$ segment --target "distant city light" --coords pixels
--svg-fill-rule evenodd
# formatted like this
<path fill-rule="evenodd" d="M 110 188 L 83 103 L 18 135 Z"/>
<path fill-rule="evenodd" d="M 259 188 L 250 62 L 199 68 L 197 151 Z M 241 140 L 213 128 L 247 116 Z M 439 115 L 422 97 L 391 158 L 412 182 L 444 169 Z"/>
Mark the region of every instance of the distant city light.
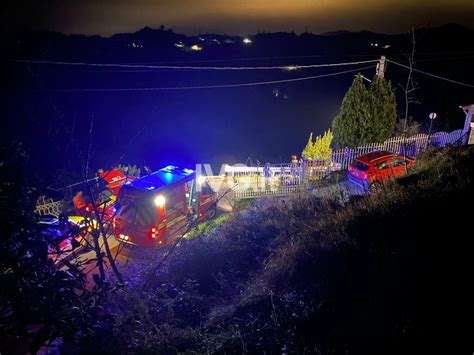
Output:
<path fill-rule="evenodd" d="M 244 44 L 251 44 L 254 42 L 249 38 L 244 38 L 243 41 Z"/>
<path fill-rule="evenodd" d="M 299 67 L 294 65 L 291 65 L 284 68 L 287 70 L 290 71 L 298 70 L 299 68 Z"/>
<path fill-rule="evenodd" d="M 191 50 L 196 51 L 201 51 L 202 49 L 202 47 L 196 44 L 195 44 L 191 46 Z"/>
<path fill-rule="evenodd" d="M 185 46 L 183 42 L 179 42 L 174 44 L 176 46 L 174 47 L 180 48 L 184 48 L 184 46 Z"/>

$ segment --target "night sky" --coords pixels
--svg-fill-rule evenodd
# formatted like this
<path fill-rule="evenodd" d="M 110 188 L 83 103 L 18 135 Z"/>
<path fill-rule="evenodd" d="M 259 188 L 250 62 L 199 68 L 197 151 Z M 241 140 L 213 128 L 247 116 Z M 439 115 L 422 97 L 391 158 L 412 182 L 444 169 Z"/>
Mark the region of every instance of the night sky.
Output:
<path fill-rule="evenodd" d="M 213 32 L 233 34 L 246 34 L 261 31 L 291 31 L 302 32 L 306 30 L 316 33 L 345 29 L 353 31 L 366 30 L 389 33 L 404 32 L 413 24 L 436 26 L 448 23 L 456 23 L 471 26 L 474 9 L 474 2 L 470 0 L 370 0 L 361 1 L 345 0 L 133 0 L 55 0 L 29 1 L 21 0 L 2 5 L 1 25 L 4 30 L 12 30 L 20 28 L 50 29 L 66 33 L 75 33 L 109 35 L 119 32 L 133 32 L 145 26 L 157 27 L 162 24 L 181 33 L 194 34 L 201 32 Z"/>

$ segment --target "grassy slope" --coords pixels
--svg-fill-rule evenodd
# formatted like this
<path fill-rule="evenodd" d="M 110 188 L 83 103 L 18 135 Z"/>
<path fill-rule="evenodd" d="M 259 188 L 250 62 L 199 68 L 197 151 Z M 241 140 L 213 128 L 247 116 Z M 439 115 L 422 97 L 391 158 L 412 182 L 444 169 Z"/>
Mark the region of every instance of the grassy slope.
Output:
<path fill-rule="evenodd" d="M 321 201 L 309 196 L 300 196 L 284 201 L 260 201 L 249 211 L 235 215 L 211 231 L 184 241 L 144 292 L 115 293 L 107 301 L 108 310 L 114 314 L 108 324 L 113 330 L 99 342 L 110 351 L 132 349 L 144 351 L 272 352 L 319 352 L 325 354 L 424 352 L 446 346 L 451 352 L 473 329 L 465 325 L 473 312 L 468 290 L 472 277 L 470 259 L 473 232 L 466 229 L 472 219 L 474 147 L 431 152 L 421 159 L 415 172 L 377 195 L 354 199 L 343 207 L 332 201 Z M 142 283 L 149 269 L 148 260 L 135 266 L 126 275 L 131 285 Z"/>

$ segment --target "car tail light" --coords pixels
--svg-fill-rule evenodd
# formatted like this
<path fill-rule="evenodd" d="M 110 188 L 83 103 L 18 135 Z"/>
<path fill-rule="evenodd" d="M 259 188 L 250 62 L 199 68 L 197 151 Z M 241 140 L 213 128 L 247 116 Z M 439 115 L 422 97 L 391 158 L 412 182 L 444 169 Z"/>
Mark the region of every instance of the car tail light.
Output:
<path fill-rule="evenodd" d="M 156 227 L 152 227 L 150 231 L 150 236 L 152 239 L 156 239 L 157 237 L 157 232 L 158 232 Z"/>

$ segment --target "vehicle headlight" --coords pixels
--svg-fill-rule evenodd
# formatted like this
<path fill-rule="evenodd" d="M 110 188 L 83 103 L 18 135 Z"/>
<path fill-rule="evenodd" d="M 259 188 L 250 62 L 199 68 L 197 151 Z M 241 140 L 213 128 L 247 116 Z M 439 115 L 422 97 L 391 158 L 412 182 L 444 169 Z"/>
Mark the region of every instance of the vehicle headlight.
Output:
<path fill-rule="evenodd" d="M 164 196 L 160 195 L 158 195 L 154 200 L 154 202 L 157 207 L 161 207 L 165 205 L 166 200 Z"/>

